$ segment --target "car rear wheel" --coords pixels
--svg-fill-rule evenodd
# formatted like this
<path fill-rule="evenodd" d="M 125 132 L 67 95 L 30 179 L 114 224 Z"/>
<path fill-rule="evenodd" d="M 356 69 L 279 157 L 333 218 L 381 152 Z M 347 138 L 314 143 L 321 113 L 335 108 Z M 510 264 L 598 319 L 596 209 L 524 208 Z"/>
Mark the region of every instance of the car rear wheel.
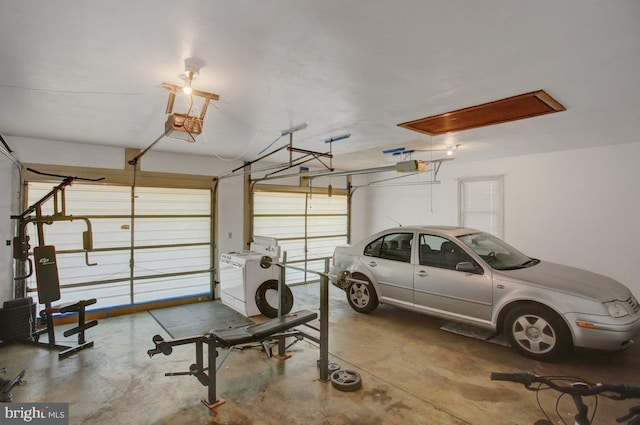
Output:
<path fill-rule="evenodd" d="M 523 355 L 536 360 L 549 361 L 558 359 L 565 355 L 572 347 L 572 339 L 570 331 L 561 317 L 549 308 L 535 304 L 525 304 L 513 308 L 507 315 L 505 319 L 505 331 L 512 346 Z"/>
<path fill-rule="evenodd" d="M 365 276 L 359 275 L 354 275 L 352 278 L 365 281 L 369 282 L 366 284 L 355 282 L 350 283 L 346 291 L 349 304 L 354 310 L 360 313 L 368 313 L 374 310 L 379 304 L 377 295 L 375 289 L 369 280 Z"/>

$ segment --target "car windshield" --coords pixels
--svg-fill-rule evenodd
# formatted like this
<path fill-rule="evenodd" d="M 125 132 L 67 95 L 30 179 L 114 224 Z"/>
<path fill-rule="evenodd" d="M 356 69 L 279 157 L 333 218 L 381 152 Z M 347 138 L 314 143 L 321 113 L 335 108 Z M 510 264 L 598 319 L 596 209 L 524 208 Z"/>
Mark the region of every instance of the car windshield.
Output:
<path fill-rule="evenodd" d="M 534 266 L 541 261 L 528 257 L 498 238 L 488 233 L 482 232 L 460 236 L 458 239 L 482 258 L 493 268 L 499 270 L 511 270 Z"/>

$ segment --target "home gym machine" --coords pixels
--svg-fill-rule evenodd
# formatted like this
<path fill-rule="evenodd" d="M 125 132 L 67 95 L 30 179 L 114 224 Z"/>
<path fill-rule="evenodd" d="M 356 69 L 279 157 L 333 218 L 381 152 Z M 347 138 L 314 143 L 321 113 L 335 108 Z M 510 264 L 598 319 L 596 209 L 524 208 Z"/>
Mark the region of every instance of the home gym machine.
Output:
<path fill-rule="evenodd" d="M 77 180 L 96 182 L 105 178 L 93 179 L 47 174 L 28 168 L 28 171 L 38 174 L 62 178 L 62 182 L 56 186 L 48 193 L 19 215 L 10 216 L 17 221 L 17 230 L 13 242 L 13 256 L 20 268 L 25 273 L 15 278 L 16 283 L 15 296 L 19 299 L 27 299 L 26 279 L 32 275 L 35 269 L 39 304 L 46 306 L 40 312 L 41 321 L 46 324 L 46 328 L 35 330 L 35 326 L 30 326 L 31 331 L 27 342 L 35 343 L 46 348 L 60 350 L 59 360 L 83 349 L 92 347 L 94 343 L 85 339 L 85 331 L 99 323 L 95 320 L 86 323 L 86 307 L 97 302 L 95 298 L 54 306 L 53 302 L 58 301 L 61 297 L 55 246 L 45 244 L 44 225 L 51 225 L 56 222 L 80 220 L 86 224 L 87 230 L 83 232 L 83 247 L 86 266 L 93 266 L 97 263 L 90 263 L 88 253 L 93 250 L 93 243 L 91 223 L 88 217 L 67 215 L 65 201 L 65 188 Z M 53 314 L 74 313 L 78 315 L 78 326 L 63 332 L 65 337 L 77 334 L 77 345 L 67 346 L 56 343 Z M 30 222 L 36 225 L 38 244 L 33 250 L 33 262 L 29 256 L 30 238 L 27 233 L 27 226 Z M 41 206 L 51 198 L 53 202 L 53 214 L 43 215 Z M 39 341 L 40 334 L 48 334 L 48 339 L 45 343 Z M 36 320 L 30 317 L 32 323 Z"/>

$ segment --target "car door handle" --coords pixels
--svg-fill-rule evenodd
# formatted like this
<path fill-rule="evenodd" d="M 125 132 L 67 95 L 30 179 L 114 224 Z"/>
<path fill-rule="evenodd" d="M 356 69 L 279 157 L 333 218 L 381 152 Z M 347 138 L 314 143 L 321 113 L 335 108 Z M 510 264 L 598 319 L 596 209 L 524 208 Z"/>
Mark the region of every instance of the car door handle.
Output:
<path fill-rule="evenodd" d="M 428 277 L 428 273 L 427 272 L 422 270 L 423 271 L 420 271 L 416 274 L 420 277 Z"/>
<path fill-rule="evenodd" d="M 371 261 L 370 263 L 369 261 L 369 266 L 372 267 L 376 267 L 377 265 L 377 263 L 373 261 Z"/>

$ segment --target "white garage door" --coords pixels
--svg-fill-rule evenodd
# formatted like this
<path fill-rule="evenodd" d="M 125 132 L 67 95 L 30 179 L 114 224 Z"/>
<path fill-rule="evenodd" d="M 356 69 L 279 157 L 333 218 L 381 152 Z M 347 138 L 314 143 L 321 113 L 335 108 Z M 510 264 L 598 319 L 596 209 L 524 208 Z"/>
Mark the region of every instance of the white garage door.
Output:
<path fill-rule="evenodd" d="M 81 220 L 55 222 L 44 227 L 46 245 L 55 245 L 63 303 L 86 298 L 98 298 L 97 308 L 137 304 L 154 301 L 211 294 L 212 270 L 211 190 L 136 187 L 133 205 L 131 187 L 75 183 L 65 189 L 66 215 L 89 217 L 92 226 L 94 252 L 89 253 L 89 260 L 96 266 L 87 266 L 82 248 L 82 234 L 87 225 Z M 28 185 L 28 201 L 30 205 L 40 199 L 52 189 L 52 183 L 33 182 Z M 35 275 L 28 280 L 29 295 L 37 299 Z M 28 226 L 32 247 L 38 244 L 35 226 Z M 50 199 L 43 206 L 43 215 L 53 214 L 53 203 Z M 135 211 L 132 220 L 132 207 Z"/>
<path fill-rule="evenodd" d="M 336 246 L 347 243 L 348 223 L 348 215 L 347 196 L 339 195 L 314 194 L 270 191 L 255 191 L 253 197 L 253 236 L 264 236 L 277 238 L 282 250 L 287 252 L 287 262 L 298 267 L 324 272 L 324 258 L 331 257 Z M 319 275 L 288 269 L 286 280 L 288 284 L 318 280 Z"/>

